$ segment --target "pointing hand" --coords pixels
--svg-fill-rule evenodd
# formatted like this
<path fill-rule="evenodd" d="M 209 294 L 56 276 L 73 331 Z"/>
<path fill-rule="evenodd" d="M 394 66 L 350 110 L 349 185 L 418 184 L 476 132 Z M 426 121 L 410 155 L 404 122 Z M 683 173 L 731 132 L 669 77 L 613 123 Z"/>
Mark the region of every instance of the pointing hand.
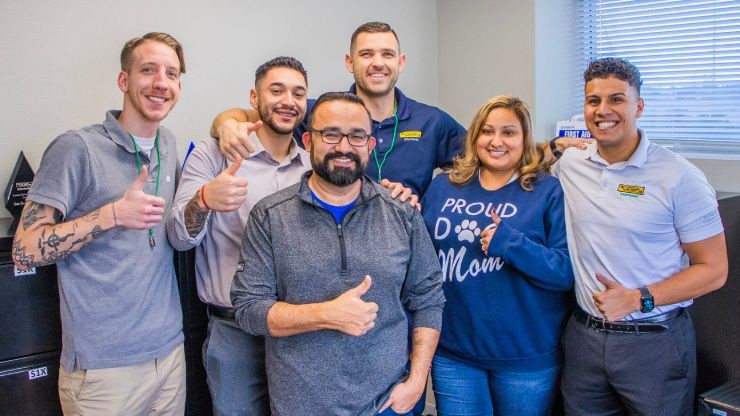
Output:
<path fill-rule="evenodd" d="M 492 208 L 491 213 L 492 224 L 488 227 L 482 231 L 480 235 L 481 247 L 484 254 L 488 255 L 488 251 L 493 237 L 497 229 L 498 224 L 501 222 L 501 219 Z"/>
<path fill-rule="evenodd" d="M 219 136 L 219 146 L 222 154 L 230 161 L 235 161 L 239 157 L 245 159 L 249 157 L 256 149 L 250 135 L 258 130 L 262 127 L 262 121 L 258 121 L 254 123 L 246 122 L 238 122 L 235 120 L 232 119 L 224 121 L 218 128 Z"/>

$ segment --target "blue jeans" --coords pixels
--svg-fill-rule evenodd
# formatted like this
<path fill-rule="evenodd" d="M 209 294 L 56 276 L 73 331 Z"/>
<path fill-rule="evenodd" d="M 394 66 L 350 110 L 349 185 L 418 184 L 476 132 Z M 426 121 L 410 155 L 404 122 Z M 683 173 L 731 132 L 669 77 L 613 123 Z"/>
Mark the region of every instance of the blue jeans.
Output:
<path fill-rule="evenodd" d="M 439 355 L 435 355 L 432 367 L 432 382 L 436 400 L 436 407 L 438 416 L 457 416 L 526 415 L 530 416 L 550 415 L 558 387 L 558 381 L 561 367 L 557 366 L 548 369 L 528 372 L 508 371 L 494 371 L 473 366 Z"/>
<path fill-rule="evenodd" d="M 214 416 L 233 415 L 269 415 L 270 411 L 267 380 L 265 368 L 265 355 L 264 338 L 250 335 L 240 329 L 235 322 L 209 316 L 208 337 L 203 347 L 208 386 L 211 394 Z"/>

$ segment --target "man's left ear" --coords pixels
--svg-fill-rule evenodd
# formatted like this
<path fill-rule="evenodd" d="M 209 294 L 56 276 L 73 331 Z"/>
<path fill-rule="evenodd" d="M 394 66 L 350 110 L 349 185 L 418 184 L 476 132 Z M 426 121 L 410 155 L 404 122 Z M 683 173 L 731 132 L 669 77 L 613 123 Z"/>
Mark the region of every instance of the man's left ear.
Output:
<path fill-rule="evenodd" d="M 402 53 L 399 58 L 399 73 L 403 71 L 405 67 L 406 61 L 406 55 Z"/>
<path fill-rule="evenodd" d="M 345 57 L 345 63 L 347 70 L 351 73 L 353 73 L 353 63 L 352 58 L 350 54 L 346 54 Z"/>
<path fill-rule="evenodd" d="M 257 93 L 255 89 L 251 89 L 250 91 L 249 98 L 251 106 L 255 109 L 258 109 L 258 104 Z"/>
<path fill-rule="evenodd" d="M 642 113 L 644 109 L 644 102 L 642 98 L 639 98 L 637 104 L 637 108 L 636 117 L 639 118 L 640 118 Z"/>
<path fill-rule="evenodd" d="M 309 131 L 307 131 L 303 133 L 302 137 L 302 141 L 304 145 L 305 150 L 309 152 L 310 152 L 311 148 L 311 136 Z"/>
<path fill-rule="evenodd" d="M 368 145 L 367 143 L 368 149 L 368 151 L 371 152 L 375 147 L 377 143 L 375 138 L 371 136 L 368 140 Z"/>
<path fill-rule="evenodd" d="M 128 91 L 128 75 L 125 71 L 121 71 L 118 75 L 117 83 L 120 90 L 125 93 Z"/>

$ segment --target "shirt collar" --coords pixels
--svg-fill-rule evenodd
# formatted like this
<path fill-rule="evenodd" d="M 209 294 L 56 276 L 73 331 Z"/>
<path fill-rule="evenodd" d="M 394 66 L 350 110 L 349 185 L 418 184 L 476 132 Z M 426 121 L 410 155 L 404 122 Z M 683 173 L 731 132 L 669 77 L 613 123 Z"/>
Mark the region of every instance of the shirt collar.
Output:
<path fill-rule="evenodd" d="M 122 127 L 118 121 L 118 117 L 120 117 L 121 111 L 119 110 L 109 110 L 106 114 L 106 118 L 103 124 L 103 126 L 112 141 L 130 153 L 134 154 L 135 150 L 131 139 L 128 132 Z"/>
<path fill-rule="evenodd" d="M 399 120 L 404 120 L 410 117 L 411 111 L 409 100 L 402 92 L 398 87 L 394 87 L 394 94 L 396 101 L 396 112 Z M 357 91 L 356 83 L 353 83 L 349 89 L 349 92 L 356 95 L 356 89 Z M 388 119 L 393 119 L 393 117 L 389 117 Z M 378 120 L 374 120 L 372 121 L 378 122 Z M 380 120 L 381 124 L 384 120 Z"/>
<path fill-rule="evenodd" d="M 650 142 L 646 133 L 642 130 L 638 128 L 638 133 L 639 141 L 638 146 L 632 156 L 627 160 L 626 165 L 640 168 L 646 163 L 648 155 L 648 150 L 650 146 Z"/>
<path fill-rule="evenodd" d="M 638 129 L 638 140 L 639 138 L 638 146 L 628 160 L 623 162 L 618 162 L 611 165 L 629 166 L 640 168 L 645 164 L 647 160 L 648 150 L 651 144 L 646 133 L 642 129 Z M 588 146 L 586 152 L 588 159 L 606 166 L 609 166 L 610 164 L 599 155 L 597 150 L 597 146 L 595 143 Z"/>
<path fill-rule="evenodd" d="M 277 163 L 271 155 L 265 149 L 255 132 L 251 132 L 250 136 L 255 147 L 255 151 L 250 155 L 249 159 L 256 158 L 265 158 L 273 161 Z M 291 140 L 289 146 L 289 152 L 286 161 L 290 163 L 298 161 L 302 164 L 307 163 L 307 160 L 303 160 L 304 156 L 308 154 L 303 149 L 299 148 L 295 140 Z"/>

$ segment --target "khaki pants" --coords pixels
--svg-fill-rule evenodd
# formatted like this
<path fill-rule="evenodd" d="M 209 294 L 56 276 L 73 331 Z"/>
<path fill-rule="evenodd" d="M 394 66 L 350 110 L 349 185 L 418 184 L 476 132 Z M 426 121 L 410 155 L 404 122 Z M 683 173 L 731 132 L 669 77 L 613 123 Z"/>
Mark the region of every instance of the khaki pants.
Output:
<path fill-rule="evenodd" d="M 83 416 L 94 415 L 183 415 L 185 408 L 185 370 L 184 347 L 181 345 L 165 357 L 134 365 L 123 367 L 85 370 L 78 370 L 68 373 L 62 366 L 59 373 L 59 394 L 63 412 L 66 416 L 77 415 Z"/>

